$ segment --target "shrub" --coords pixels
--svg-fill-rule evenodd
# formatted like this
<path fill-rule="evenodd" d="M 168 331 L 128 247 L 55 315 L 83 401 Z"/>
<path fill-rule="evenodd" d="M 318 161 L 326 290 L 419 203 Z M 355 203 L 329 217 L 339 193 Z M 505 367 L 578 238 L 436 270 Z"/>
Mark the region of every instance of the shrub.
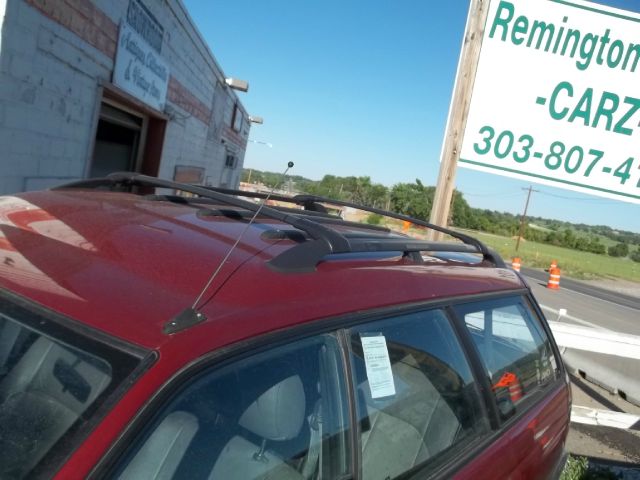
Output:
<path fill-rule="evenodd" d="M 382 221 L 383 218 L 384 217 L 378 214 L 372 213 L 366 217 L 366 223 L 372 225 L 380 225 Z"/>

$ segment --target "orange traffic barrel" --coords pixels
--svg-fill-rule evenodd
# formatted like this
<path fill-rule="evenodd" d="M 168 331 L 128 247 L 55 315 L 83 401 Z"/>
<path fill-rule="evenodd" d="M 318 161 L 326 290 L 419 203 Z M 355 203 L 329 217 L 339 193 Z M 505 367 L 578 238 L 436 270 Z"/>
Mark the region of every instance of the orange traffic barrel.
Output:
<path fill-rule="evenodd" d="M 554 268 L 558 268 L 557 259 L 556 261 L 555 259 L 551 261 L 550 269 Z"/>
<path fill-rule="evenodd" d="M 411 225 L 411 222 L 407 221 L 403 221 L 402 231 L 408 231 Z"/>
<path fill-rule="evenodd" d="M 512 260 L 512 269 L 519 272 L 520 271 L 521 263 L 521 258 L 517 257 L 514 257 Z"/>
<path fill-rule="evenodd" d="M 549 269 L 549 277 L 548 281 L 547 288 L 552 289 L 559 289 L 560 277 L 561 272 L 559 268 L 555 267 Z"/>

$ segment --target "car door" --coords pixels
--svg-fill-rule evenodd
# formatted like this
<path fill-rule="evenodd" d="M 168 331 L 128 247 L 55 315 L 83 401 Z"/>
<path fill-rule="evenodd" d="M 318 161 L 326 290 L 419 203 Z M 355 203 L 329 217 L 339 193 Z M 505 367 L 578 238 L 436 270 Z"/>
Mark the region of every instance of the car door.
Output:
<path fill-rule="evenodd" d="M 559 354 L 542 319 L 537 313 L 532 302 L 521 296 L 508 296 L 456 305 L 452 308 L 458 320 L 468 332 L 490 384 L 499 419 L 499 425 L 495 439 L 483 452 L 458 473 L 459 478 L 509 478 L 546 479 L 559 475 L 565 459 L 564 444 L 568 430 L 570 409 L 570 400 L 567 377 L 561 366 Z M 494 472 L 495 477 L 486 474 L 491 468 Z"/>

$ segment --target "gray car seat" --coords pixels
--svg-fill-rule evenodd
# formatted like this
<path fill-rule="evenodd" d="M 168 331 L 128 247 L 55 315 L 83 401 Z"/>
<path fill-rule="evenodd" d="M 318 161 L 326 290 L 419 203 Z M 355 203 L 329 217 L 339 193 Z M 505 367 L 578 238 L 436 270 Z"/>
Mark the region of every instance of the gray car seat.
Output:
<path fill-rule="evenodd" d="M 118 477 L 121 480 L 167 480 L 172 478 L 198 429 L 198 422 L 195 416 L 189 413 L 181 411 L 175 411 L 166 416 L 145 442 L 135 456 Z"/>
<path fill-rule="evenodd" d="M 452 444 L 460 428 L 460 423 L 452 410 L 412 356 L 408 355 L 392 366 L 396 393 L 393 397 L 377 399 L 372 398 L 368 380 L 358 386 L 360 397 L 364 400 L 369 427 L 362 435 L 363 477 L 368 480 L 382 480 L 395 477 L 428 459 Z"/>
<path fill-rule="evenodd" d="M 268 450 L 268 441 L 284 441 L 296 438 L 300 432 L 305 420 L 306 401 L 302 382 L 296 374 L 278 382 L 258 397 L 245 411 L 240 418 L 239 425 L 262 439 L 260 446 L 239 435 L 234 436 L 224 447 L 210 475 L 208 480 L 230 480 L 234 479 L 251 480 L 303 480 L 302 474 L 287 464 L 275 453 Z"/>

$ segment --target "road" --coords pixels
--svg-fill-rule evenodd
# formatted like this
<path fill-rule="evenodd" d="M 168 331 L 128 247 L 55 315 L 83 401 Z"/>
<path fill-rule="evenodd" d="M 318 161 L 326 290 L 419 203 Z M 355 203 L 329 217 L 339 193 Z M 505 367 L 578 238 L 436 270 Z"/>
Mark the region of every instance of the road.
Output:
<path fill-rule="evenodd" d="M 568 313 L 559 320 L 563 322 L 603 329 L 640 336 L 640 298 L 630 296 L 598 288 L 584 283 L 561 278 L 559 290 L 546 289 L 548 273 L 529 269 L 522 269 L 524 275 L 548 320 L 557 320 L 559 309 L 566 309 Z M 640 466 L 640 425 L 630 429 L 621 429 L 572 423 L 566 448 L 572 454 L 604 459 L 628 465 Z M 624 400 L 593 384 L 575 377 L 572 383 L 573 405 L 624 413 L 640 415 L 640 407 Z M 640 376 L 640 369 L 636 365 L 636 361 L 610 356 L 585 353 L 584 357 L 600 365 L 607 365 L 615 372 L 624 370 L 638 373 L 631 376 L 638 380 Z"/>
<path fill-rule="evenodd" d="M 567 309 L 567 315 L 561 320 L 572 323 L 640 336 L 640 298 L 630 296 L 598 288 L 591 285 L 561 277 L 560 283 L 561 287 L 558 291 L 546 288 L 548 273 L 524 268 L 522 271 L 530 285 L 534 295 L 543 308 L 546 317 L 550 320 L 556 320 L 560 309 Z"/>
<path fill-rule="evenodd" d="M 596 287 L 590 284 L 566 278 L 561 278 L 561 284 L 562 288 L 586 295 L 595 298 L 608 301 L 615 304 L 628 307 L 636 310 L 640 310 L 640 298 Z M 520 272 L 531 280 L 546 286 L 549 274 L 545 271 L 526 268 L 522 268 Z"/>

